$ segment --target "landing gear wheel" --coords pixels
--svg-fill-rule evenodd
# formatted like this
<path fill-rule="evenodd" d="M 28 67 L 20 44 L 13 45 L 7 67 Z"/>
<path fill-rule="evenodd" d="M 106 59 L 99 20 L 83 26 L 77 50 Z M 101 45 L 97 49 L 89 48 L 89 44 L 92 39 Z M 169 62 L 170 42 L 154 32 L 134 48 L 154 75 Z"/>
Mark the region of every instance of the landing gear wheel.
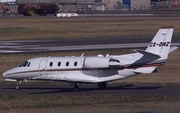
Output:
<path fill-rule="evenodd" d="M 79 90 L 79 86 L 77 85 L 75 85 L 73 89 L 73 91 L 78 91 Z"/>
<path fill-rule="evenodd" d="M 74 91 L 78 91 L 79 89 L 79 87 L 76 82 L 71 82 L 70 87 L 71 90 Z"/>
<path fill-rule="evenodd" d="M 101 89 L 106 89 L 106 87 L 107 83 L 105 82 L 100 82 L 99 84 L 98 82 L 98 87 Z"/>
<path fill-rule="evenodd" d="M 20 89 L 20 85 L 22 82 L 22 80 L 18 80 L 18 82 L 16 86 L 15 87 L 16 90 L 19 90 Z"/>
<path fill-rule="evenodd" d="M 20 88 L 20 86 L 18 85 L 14 88 L 17 90 L 21 89 Z"/>

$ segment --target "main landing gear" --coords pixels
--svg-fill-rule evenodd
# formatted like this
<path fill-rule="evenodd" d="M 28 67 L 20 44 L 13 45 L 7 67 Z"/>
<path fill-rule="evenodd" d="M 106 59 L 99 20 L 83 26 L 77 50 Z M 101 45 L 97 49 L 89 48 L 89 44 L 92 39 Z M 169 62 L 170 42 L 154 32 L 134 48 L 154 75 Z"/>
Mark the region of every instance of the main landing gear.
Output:
<path fill-rule="evenodd" d="M 79 89 L 79 87 L 76 82 L 71 82 L 70 87 L 71 90 L 74 91 L 78 91 Z"/>
<path fill-rule="evenodd" d="M 105 82 L 99 82 L 98 85 L 99 88 L 103 90 L 104 89 L 106 89 L 107 83 Z"/>
<path fill-rule="evenodd" d="M 70 85 L 70 89 L 73 91 L 78 91 L 79 89 L 79 87 L 76 82 L 71 82 Z M 107 83 L 105 82 L 99 82 L 98 85 L 99 88 L 103 90 L 104 89 L 106 89 Z"/>

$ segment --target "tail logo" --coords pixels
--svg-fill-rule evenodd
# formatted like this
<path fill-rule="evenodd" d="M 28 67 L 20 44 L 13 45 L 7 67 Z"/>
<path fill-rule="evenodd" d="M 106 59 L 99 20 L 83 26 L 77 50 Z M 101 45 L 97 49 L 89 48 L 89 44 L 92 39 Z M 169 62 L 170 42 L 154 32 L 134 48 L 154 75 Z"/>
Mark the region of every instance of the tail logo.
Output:
<path fill-rule="evenodd" d="M 157 43 L 155 42 L 151 42 L 149 46 L 150 47 L 157 47 L 155 46 L 164 47 L 162 46 L 167 47 L 168 47 L 170 43 L 171 42 L 163 42 Z"/>

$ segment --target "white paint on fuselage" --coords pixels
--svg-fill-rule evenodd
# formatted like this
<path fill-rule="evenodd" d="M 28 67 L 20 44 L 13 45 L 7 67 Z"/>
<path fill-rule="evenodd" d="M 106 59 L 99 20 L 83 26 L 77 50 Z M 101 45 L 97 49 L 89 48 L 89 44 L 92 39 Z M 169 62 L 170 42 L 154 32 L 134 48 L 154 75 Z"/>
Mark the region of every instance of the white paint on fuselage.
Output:
<path fill-rule="evenodd" d="M 39 79 L 58 80 L 67 81 L 86 82 L 101 82 L 105 81 L 121 79 L 127 77 L 127 76 L 131 76 L 135 74 L 134 72 L 129 70 L 130 69 L 124 69 L 120 70 L 108 68 L 99 69 L 97 68 L 89 69 L 85 67 L 84 66 L 84 60 L 89 57 L 42 57 L 38 58 L 35 58 L 27 60 L 27 61 L 31 63 L 29 67 L 25 66 L 26 67 L 16 67 L 7 71 L 2 74 L 7 76 L 6 77 L 6 78 L 13 79 L 20 79 L 18 80 L 25 79 Z M 42 61 L 44 62 L 45 60 L 45 65 L 42 69 L 41 66 Z M 133 60 L 132 58 L 131 60 L 126 60 L 129 62 L 127 63 L 131 63 Z M 61 63 L 59 67 L 58 65 L 59 61 Z M 99 57 L 102 58 L 107 58 L 105 57 Z M 106 57 L 109 58 L 110 60 L 110 57 Z M 77 66 L 76 64 L 77 62 Z"/>

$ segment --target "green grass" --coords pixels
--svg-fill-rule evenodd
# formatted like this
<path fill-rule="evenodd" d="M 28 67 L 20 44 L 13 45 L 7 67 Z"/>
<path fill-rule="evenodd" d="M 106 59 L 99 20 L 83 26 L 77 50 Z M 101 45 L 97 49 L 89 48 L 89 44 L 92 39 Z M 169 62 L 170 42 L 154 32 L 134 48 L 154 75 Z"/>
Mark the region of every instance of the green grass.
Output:
<path fill-rule="evenodd" d="M 51 39 L 72 38 L 91 38 L 106 37 L 127 36 L 146 36 L 150 35 L 153 36 L 161 26 L 169 25 L 174 26 L 175 26 L 175 35 L 179 35 L 180 33 L 180 28 L 179 17 L 165 17 L 167 18 L 161 17 L 135 17 L 131 18 L 123 17 L 118 17 L 114 18 L 110 17 L 112 18 L 17 18 L 5 19 L 1 19 L 0 24 L 0 40 L 27 40 L 38 39 L 36 40 L 45 39 Z"/>

